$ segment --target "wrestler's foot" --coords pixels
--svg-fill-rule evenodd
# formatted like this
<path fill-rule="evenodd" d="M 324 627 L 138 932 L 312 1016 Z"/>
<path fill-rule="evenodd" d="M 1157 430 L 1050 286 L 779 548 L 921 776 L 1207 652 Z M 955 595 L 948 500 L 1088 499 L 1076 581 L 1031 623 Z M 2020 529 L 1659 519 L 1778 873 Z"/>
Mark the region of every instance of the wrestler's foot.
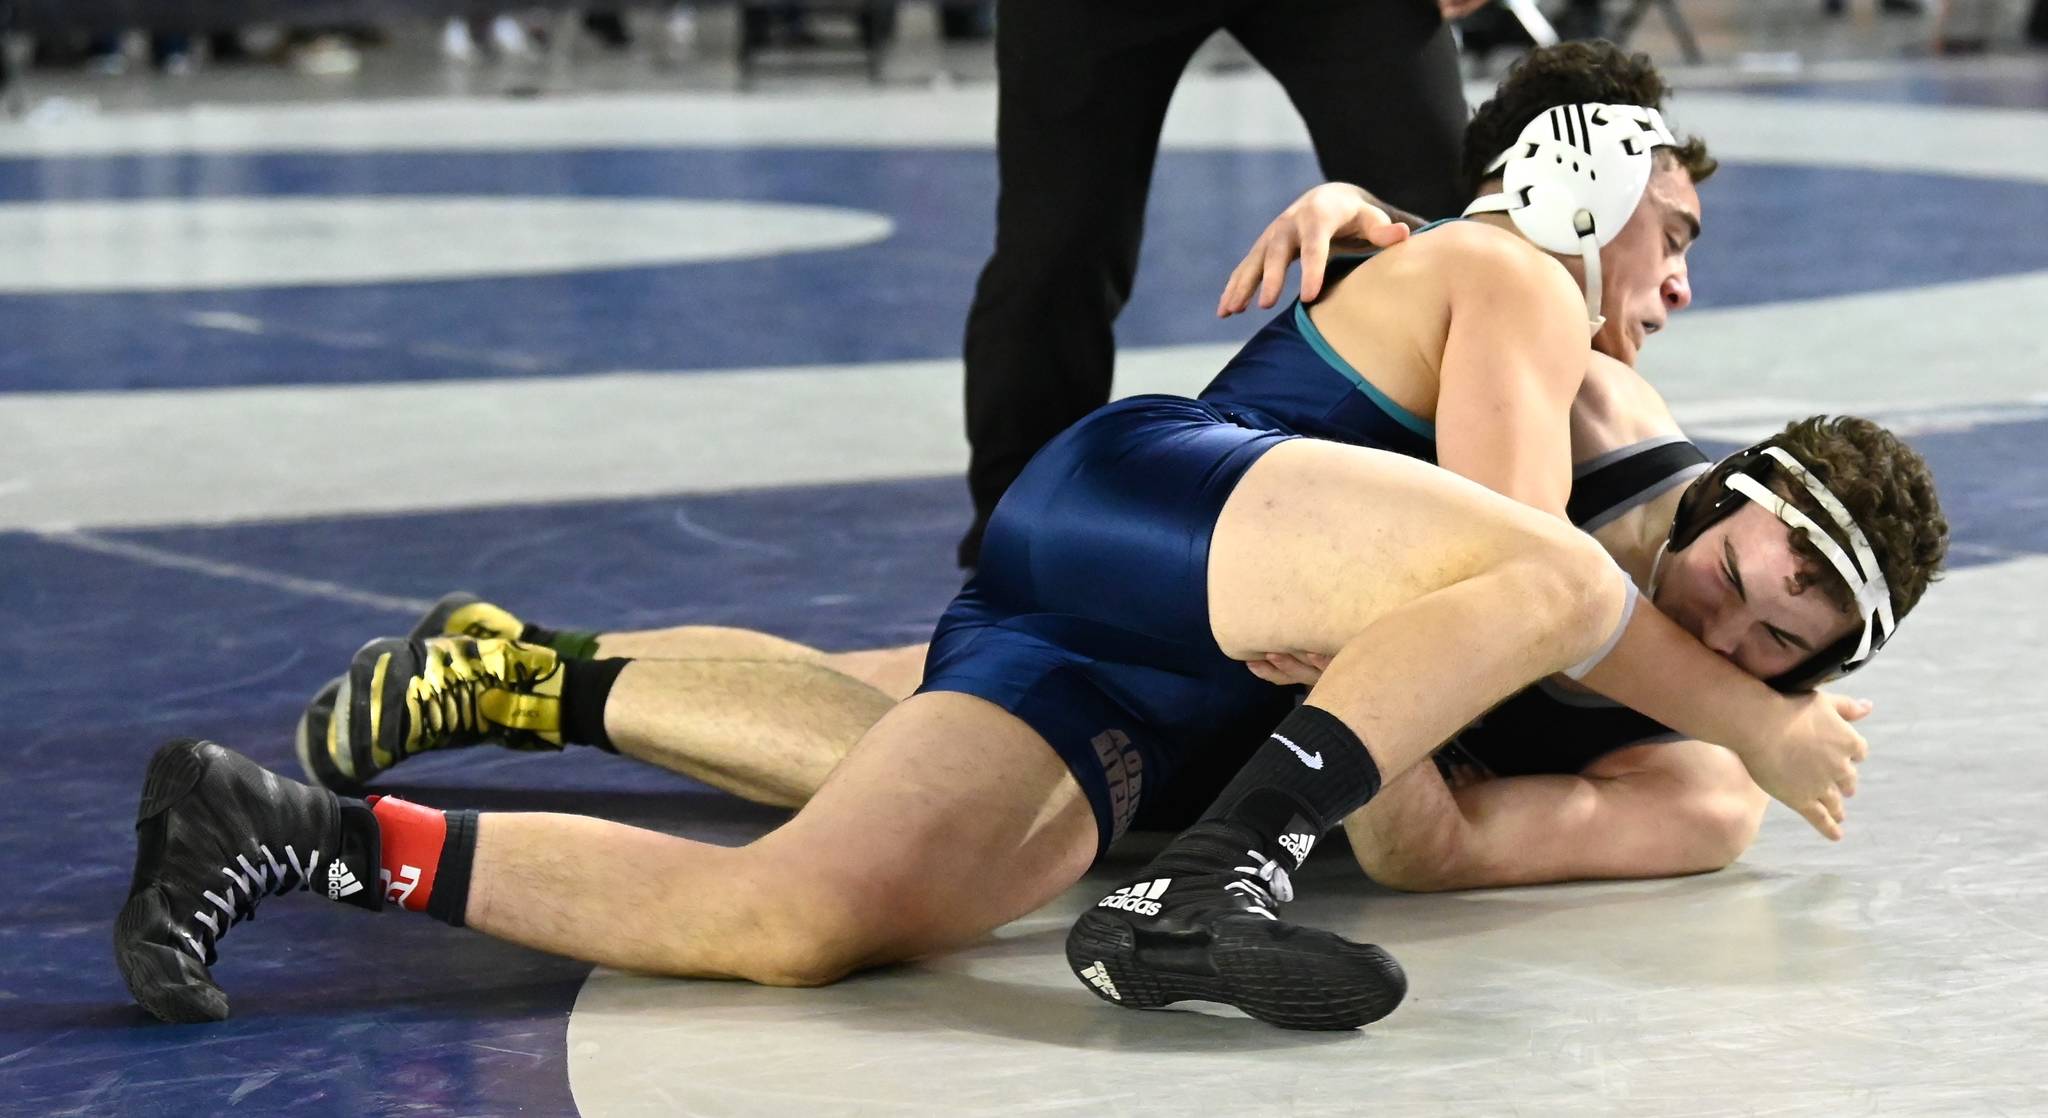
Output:
<path fill-rule="evenodd" d="M 522 620 L 504 608 L 466 592 L 457 591 L 444 595 L 408 632 L 409 639 L 422 640 L 438 637 L 466 637 L 478 640 L 521 640 L 528 627 Z"/>
<path fill-rule="evenodd" d="M 562 660 L 551 648 L 511 641 L 444 638 L 421 640 L 387 638 L 370 642 L 357 652 L 328 712 L 328 749 L 323 752 L 339 781 L 360 784 L 417 753 L 493 742 L 519 751 L 560 749 Z M 309 709 L 305 723 L 317 721 L 317 714 Z"/>
<path fill-rule="evenodd" d="M 264 896 L 307 890 L 374 912 L 383 906 L 378 874 L 379 830 L 367 805 L 279 777 L 238 754 L 209 742 L 181 738 L 158 749 L 148 768 L 136 823 L 138 849 L 131 889 L 115 925 L 115 960 L 133 997 L 152 1014 L 171 1023 L 219 1020 L 228 1016 L 228 1001 L 208 971 L 217 958 L 216 943 L 234 924 L 251 917 Z"/>
<path fill-rule="evenodd" d="M 1284 1028 L 1332 1030 L 1359 1027 L 1388 1015 L 1404 998 L 1407 980 L 1397 962 L 1379 947 L 1353 943 L 1327 931 L 1295 925 L 1278 919 L 1278 903 L 1293 899 L 1285 869 L 1256 852 L 1256 841 L 1233 825 L 1207 821 L 1181 835 L 1131 883 L 1105 897 L 1079 919 L 1067 939 L 1066 952 L 1072 970 L 1098 996 L 1122 1006 L 1151 1009 L 1190 999 L 1230 1004 L 1257 1019 Z"/>
<path fill-rule="evenodd" d="M 298 760 L 307 779 L 336 792 L 351 794 L 361 791 L 367 775 L 358 780 L 349 774 L 355 771 L 352 758 L 338 756 L 339 735 L 331 717 L 345 677 L 337 677 L 322 687 L 302 713 L 295 737 Z M 519 639 L 527 627 L 520 619 L 503 608 L 464 591 L 446 593 L 408 631 L 408 640 L 463 636 L 479 639 Z"/>

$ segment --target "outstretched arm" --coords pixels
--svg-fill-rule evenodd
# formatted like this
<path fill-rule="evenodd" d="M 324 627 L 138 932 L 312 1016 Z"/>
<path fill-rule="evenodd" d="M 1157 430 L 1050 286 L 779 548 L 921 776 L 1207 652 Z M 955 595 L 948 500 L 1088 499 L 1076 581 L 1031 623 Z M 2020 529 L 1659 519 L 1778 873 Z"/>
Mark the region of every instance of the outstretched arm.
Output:
<path fill-rule="evenodd" d="M 1690 737 L 1722 743 L 1737 756 L 1760 787 L 1791 808 L 1831 841 L 1842 839 L 1847 799 L 1855 794 L 1858 765 L 1868 757 L 1868 745 L 1852 723 L 1870 713 L 1867 701 L 1820 692 L 1783 696 L 1713 652 L 1655 608 L 1638 607 L 1608 655 L 1580 678 L 1585 685 Z"/>
<path fill-rule="evenodd" d="M 1782 696 L 1703 647 L 1655 608 L 1639 607 L 1615 652 L 1584 679 L 1603 693 L 1667 725 L 1680 727 L 1695 738 L 1748 743 L 1716 754 L 1738 759 L 1756 785 L 1792 808 L 1829 839 L 1841 839 L 1846 797 L 1855 794 L 1857 764 L 1867 756 L 1867 745 L 1852 724 L 1871 710 L 1869 702 L 1822 692 Z M 1281 685 L 1313 685 L 1329 658 L 1305 652 L 1275 652 L 1247 664 L 1255 676 Z M 1659 662 L 1684 663 L 1706 654 L 1697 673 L 1658 670 Z M 1659 643 L 1668 661 L 1658 661 Z"/>
<path fill-rule="evenodd" d="M 1433 765 L 1418 765 L 1346 822 L 1347 837 L 1362 868 L 1377 882 L 1403 891 L 1426 892 L 1598 879 L 1656 878 L 1713 871 L 1728 865 L 1753 842 L 1767 800 L 1732 754 L 1704 742 L 1632 746 L 1602 757 L 1581 774 L 1525 776 L 1483 780 L 1452 789 Z"/>

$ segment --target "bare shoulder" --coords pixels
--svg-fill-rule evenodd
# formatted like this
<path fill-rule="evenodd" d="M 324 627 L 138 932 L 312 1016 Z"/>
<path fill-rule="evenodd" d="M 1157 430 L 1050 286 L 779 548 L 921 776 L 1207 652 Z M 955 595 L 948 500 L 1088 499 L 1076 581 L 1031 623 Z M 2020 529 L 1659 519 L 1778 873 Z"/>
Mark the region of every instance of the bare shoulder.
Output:
<path fill-rule="evenodd" d="M 1668 403 L 1657 389 L 1637 370 L 1606 354 L 1596 351 L 1591 354 L 1587 384 L 1594 385 L 1614 399 L 1627 405 L 1627 409 L 1643 423 L 1657 429 L 1651 434 L 1677 430 L 1677 423 Z"/>
<path fill-rule="evenodd" d="M 1449 302 L 1459 298 L 1496 305 L 1521 289 L 1533 300 L 1581 303 L 1578 285 L 1563 264 L 1517 235 L 1481 222 L 1461 221 L 1444 224 L 1377 253 L 1343 282 L 1331 288 L 1317 304 L 1317 310 L 1331 309 L 1343 313 L 1349 308 L 1381 303 L 1390 293 L 1408 301 Z"/>
<path fill-rule="evenodd" d="M 1610 451 L 1682 432 L 1669 406 L 1659 392 L 1636 370 L 1597 351 L 1590 353 L 1587 374 L 1573 403 L 1572 422 L 1575 461 L 1585 461 Z"/>
<path fill-rule="evenodd" d="M 1458 287 L 1496 297 L 1508 289 L 1526 286 L 1535 294 L 1582 303 L 1579 286 L 1563 263 L 1516 234 L 1481 221 L 1457 221 L 1411 238 L 1400 247 L 1412 250 L 1416 264 L 1440 271 Z"/>

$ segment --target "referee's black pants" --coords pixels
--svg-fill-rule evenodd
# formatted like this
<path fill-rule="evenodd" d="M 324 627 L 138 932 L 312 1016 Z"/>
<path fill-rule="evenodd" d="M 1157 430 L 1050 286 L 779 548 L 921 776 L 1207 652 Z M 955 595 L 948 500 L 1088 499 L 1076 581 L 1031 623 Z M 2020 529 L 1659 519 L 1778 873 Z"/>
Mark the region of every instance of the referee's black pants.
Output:
<path fill-rule="evenodd" d="M 977 520 L 959 549 L 962 566 L 976 565 L 982 528 L 995 504 L 1033 454 L 1050 438 L 1109 399 L 1114 351 L 1113 322 L 1129 297 L 1136 268 L 1149 183 L 1166 107 L 1189 57 L 1213 32 L 1227 29 L 1283 85 L 1307 126 L 1325 177 L 1362 185 L 1401 207 L 1429 216 L 1449 215 L 1463 204 L 1457 183 L 1460 136 L 1467 115 L 1451 35 L 1430 0 L 998 0 L 999 193 L 995 249 L 978 282 L 965 336 L 967 426 L 972 452 L 968 477 Z"/>

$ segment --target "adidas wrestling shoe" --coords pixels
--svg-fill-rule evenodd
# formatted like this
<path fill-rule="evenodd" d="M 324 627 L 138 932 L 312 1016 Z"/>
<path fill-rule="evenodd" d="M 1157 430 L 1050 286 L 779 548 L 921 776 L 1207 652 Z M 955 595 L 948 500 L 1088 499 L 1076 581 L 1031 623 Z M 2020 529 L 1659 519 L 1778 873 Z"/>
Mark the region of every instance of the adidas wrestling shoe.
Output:
<path fill-rule="evenodd" d="M 337 677 L 321 688 L 302 713 L 295 737 L 297 754 L 306 779 L 344 795 L 359 792 L 374 771 L 357 778 L 354 758 L 340 755 L 338 733 L 331 717 L 345 677 Z M 410 628 L 407 639 L 421 641 L 439 637 L 464 636 L 479 640 L 498 639 L 517 640 L 526 629 L 525 623 L 508 611 L 473 594 L 459 591 L 444 595 Z"/>
<path fill-rule="evenodd" d="M 1257 1019 L 1283 1028 L 1329 1030 L 1356 1028 L 1388 1015 L 1405 997 L 1406 978 L 1397 962 L 1379 947 L 1354 943 L 1329 932 L 1279 920 L 1278 906 L 1293 898 L 1287 872 L 1279 863 L 1261 854 L 1249 832 L 1228 823 L 1204 822 L 1187 831 L 1145 869 L 1138 880 L 1107 895 L 1079 919 L 1068 937 L 1065 954 L 1075 974 L 1099 997 L 1124 1007 L 1152 1009 L 1191 999 L 1229 1004 Z"/>
<path fill-rule="evenodd" d="M 264 897 L 306 891 L 369 910 L 381 910 L 378 827 L 367 805 L 274 775 L 241 755 L 209 742 L 181 738 L 158 749 L 148 767 L 136 823 L 138 850 L 130 892 L 114 926 L 115 959 L 130 992 L 145 1009 L 167 1022 L 197 1022 L 227 1018 L 230 1004 L 208 969 L 217 961 L 217 943 L 235 924 L 251 917 Z"/>

